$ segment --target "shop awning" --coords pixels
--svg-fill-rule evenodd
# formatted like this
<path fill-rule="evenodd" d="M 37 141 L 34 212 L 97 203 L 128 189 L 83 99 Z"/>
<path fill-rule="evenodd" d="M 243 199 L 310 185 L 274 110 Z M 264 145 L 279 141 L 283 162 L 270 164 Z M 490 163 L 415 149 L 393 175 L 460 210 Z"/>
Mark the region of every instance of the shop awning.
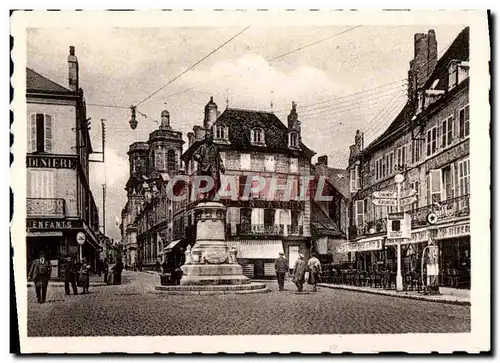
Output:
<path fill-rule="evenodd" d="M 228 241 L 227 243 L 229 248 L 235 247 L 238 252 L 237 258 L 244 259 L 274 259 L 278 258 L 280 252 L 284 253 L 282 241 L 280 240 L 243 240 L 239 241 Z"/>
<path fill-rule="evenodd" d="M 174 248 L 181 240 L 182 242 L 182 239 L 178 239 L 180 240 L 175 240 L 171 242 L 164 248 L 162 252 L 164 253 L 168 252 Z"/>
<path fill-rule="evenodd" d="M 355 252 L 374 251 L 381 250 L 383 247 L 383 237 L 378 237 L 380 238 L 368 239 L 355 242 L 350 242 L 339 245 L 336 248 L 336 252 L 339 253 Z"/>
<path fill-rule="evenodd" d="M 27 233 L 27 237 L 57 237 L 57 236 L 61 237 L 63 236 L 63 232 L 61 231 L 28 231 Z"/>

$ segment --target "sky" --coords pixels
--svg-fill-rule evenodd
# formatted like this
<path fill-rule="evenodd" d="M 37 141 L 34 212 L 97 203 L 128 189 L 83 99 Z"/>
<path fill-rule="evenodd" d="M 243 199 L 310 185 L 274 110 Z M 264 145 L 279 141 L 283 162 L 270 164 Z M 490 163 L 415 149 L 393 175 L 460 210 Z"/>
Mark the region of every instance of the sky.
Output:
<path fill-rule="evenodd" d="M 80 86 L 84 91 L 87 104 L 87 114 L 91 119 L 91 134 L 94 151 L 101 151 L 101 119 L 106 119 L 106 163 L 91 163 L 91 187 L 102 218 L 102 183 L 107 184 L 106 215 L 106 234 L 118 241 L 121 237 L 116 221 L 126 201 L 125 184 L 129 174 L 127 150 L 130 144 L 137 141 L 147 141 L 149 133 L 157 128 L 161 111 L 166 108 L 170 113 L 171 126 L 182 133 L 187 145 L 187 134 L 196 125 L 202 125 L 204 107 L 212 95 L 221 112 L 227 107 L 272 111 L 285 123 L 293 100 L 297 103 L 297 109 L 302 126 L 302 140 L 317 156 L 328 155 L 329 166 L 343 168 L 347 167 L 348 150 L 358 129 L 365 133 L 365 146 L 382 133 L 405 104 L 407 74 L 413 54 L 413 34 L 435 29 L 438 45 L 438 56 L 442 55 L 464 26 L 427 26 L 382 27 L 364 26 L 272 27 L 252 26 L 191 70 L 139 105 L 137 109 L 148 117 L 137 114 L 138 126 L 134 131 L 129 127 L 130 113 L 129 106 L 138 104 L 243 29 L 234 27 L 90 28 L 29 28 L 27 34 L 27 67 L 68 88 L 68 73 L 67 58 L 70 45 L 74 46 L 80 69 Z"/>

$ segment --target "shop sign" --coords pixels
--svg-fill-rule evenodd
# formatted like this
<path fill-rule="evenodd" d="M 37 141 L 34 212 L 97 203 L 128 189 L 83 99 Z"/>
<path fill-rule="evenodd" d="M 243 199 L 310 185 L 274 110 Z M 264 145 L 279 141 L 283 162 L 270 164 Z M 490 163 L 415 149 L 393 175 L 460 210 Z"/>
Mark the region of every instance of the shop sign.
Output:
<path fill-rule="evenodd" d="M 461 158 L 465 156 L 469 155 L 469 138 L 466 141 L 446 151 L 427 161 L 426 166 L 426 173 L 433 169 L 438 169 L 440 166 L 445 165 L 453 161 Z"/>
<path fill-rule="evenodd" d="M 374 240 L 358 242 L 351 243 L 344 245 L 340 246 L 344 253 L 347 252 L 359 252 L 368 251 L 381 250 L 383 246 L 382 239 L 376 239 L 378 240 Z M 338 248 L 337 251 L 339 250 Z"/>
<path fill-rule="evenodd" d="M 427 242 L 428 240 L 429 234 L 428 230 L 421 230 L 423 231 L 413 232 L 411 234 L 411 238 L 409 239 L 396 238 L 394 239 L 387 239 L 385 244 L 386 246 L 390 246 L 397 245 L 399 241 L 402 245 L 406 244 Z"/>
<path fill-rule="evenodd" d="M 438 229 L 436 239 L 440 239 L 451 238 L 469 236 L 470 234 L 470 224 L 463 224 L 461 225 L 451 226 L 447 227 L 443 227 Z"/>
<path fill-rule="evenodd" d="M 77 158 L 69 156 L 53 156 L 31 155 L 27 155 L 26 163 L 28 168 L 43 168 L 66 169 L 76 169 L 77 165 Z"/>
<path fill-rule="evenodd" d="M 77 229 L 82 228 L 82 222 L 79 220 L 68 220 L 46 219 L 27 219 L 27 229 L 48 230 L 62 230 Z"/>

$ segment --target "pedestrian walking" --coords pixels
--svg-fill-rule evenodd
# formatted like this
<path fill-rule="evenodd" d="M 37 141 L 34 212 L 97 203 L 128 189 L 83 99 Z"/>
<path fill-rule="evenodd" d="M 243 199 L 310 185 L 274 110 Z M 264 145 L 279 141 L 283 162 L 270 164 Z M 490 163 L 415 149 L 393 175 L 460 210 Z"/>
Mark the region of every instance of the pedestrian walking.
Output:
<path fill-rule="evenodd" d="M 121 259 L 122 258 L 118 258 L 114 268 L 114 280 L 115 284 L 120 285 L 121 283 L 121 276 L 123 269 L 123 263 Z"/>
<path fill-rule="evenodd" d="M 50 277 L 51 273 L 51 269 L 50 262 L 46 258 L 44 252 L 40 252 L 39 259 L 37 259 L 33 262 L 28 278 L 33 280 L 35 286 L 37 301 L 39 303 L 45 303 L 46 299 L 48 284 Z"/>
<path fill-rule="evenodd" d="M 83 288 L 82 293 L 84 294 L 89 293 L 90 277 L 90 271 L 91 267 L 87 262 L 85 258 L 84 258 L 82 262 L 82 264 L 80 268 L 80 277 L 82 288 Z"/>
<path fill-rule="evenodd" d="M 160 273 L 161 265 L 160 261 L 158 260 L 156 260 L 155 267 L 157 272 Z"/>
<path fill-rule="evenodd" d="M 298 293 L 303 291 L 303 285 L 305 281 L 305 274 L 307 266 L 302 254 L 299 254 L 299 258 L 296 262 L 294 268 L 293 282 L 294 282 L 298 289 Z"/>
<path fill-rule="evenodd" d="M 313 292 L 317 292 L 317 288 L 316 286 L 319 281 L 321 272 L 321 266 L 320 262 L 317 257 L 315 253 L 312 258 L 310 258 L 307 265 L 309 273 L 309 279 L 308 283 L 313 286 Z"/>
<path fill-rule="evenodd" d="M 286 272 L 287 272 L 289 268 L 287 259 L 284 257 L 284 253 L 280 252 L 278 257 L 275 262 L 275 270 L 278 282 L 279 291 L 283 291 L 284 289 L 284 283 Z"/>
<path fill-rule="evenodd" d="M 106 258 L 104 258 L 103 264 L 104 282 L 106 283 L 108 282 L 108 278 L 109 268 L 108 259 Z"/>
<path fill-rule="evenodd" d="M 77 268 L 74 259 L 69 256 L 66 259 L 63 269 L 64 273 L 64 279 L 65 295 L 70 295 L 70 284 L 74 295 L 78 295 L 77 282 Z"/>

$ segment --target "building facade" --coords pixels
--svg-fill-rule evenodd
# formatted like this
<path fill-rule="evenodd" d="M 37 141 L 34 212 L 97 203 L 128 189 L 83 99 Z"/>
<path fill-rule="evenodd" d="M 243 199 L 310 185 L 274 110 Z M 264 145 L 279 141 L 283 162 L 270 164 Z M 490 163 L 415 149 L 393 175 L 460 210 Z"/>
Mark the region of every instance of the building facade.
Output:
<path fill-rule="evenodd" d="M 177 174 L 181 168 L 181 158 L 183 141 L 181 132 L 174 131 L 170 125 L 170 116 L 168 111 L 164 110 L 161 114 L 161 122 L 159 128 L 151 133 L 147 142 L 137 142 L 130 145 L 128 153 L 129 157 L 130 176 L 125 188 L 127 192 L 127 201 L 122 213 L 121 233 L 126 259 L 126 264 L 130 266 L 140 264 L 145 267 L 152 266 L 162 258 L 163 247 L 172 241 L 172 204 L 170 199 L 166 197 L 166 187 L 171 177 Z"/>
<path fill-rule="evenodd" d="M 340 248 L 343 252 L 347 252 L 360 268 L 367 269 L 371 266 L 388 264 L 395 268 L 397 239 L 385 239 L 387 229 L 387 213 L 396 212 L 396 207 L 380 207 L 373 204 L 373 191 L 396 191 L 395 174 L 404 174 L 403 195 L 415 195 L 402 200 L 401 209 L 410 215 L 412 227 L 411 239 L 402 241 L 402 271 L 420 271 L 423 249 L 429 243 L 437 243 L 439 247 L 439 264 L 441 284 L 468 288 L 470 284 L 470 215 L 469 202 L 470 188 L 469 135 L 470 131 L 469 108 L 469 28 L 464 28 L 441 58 L 437 60 L 437 44 L 434 31 L 415 35 L 415 58 L 410 63 L 408 86 L 408 102 L 386 131 L 367 147 L 363 146 L 363 134 L 357 133 L 354 144 L 351 148 L 348 170 L 350 174 L 352 204 L 349 234 L 351 241 Z"/>
<path fill-rule="evenodd" d="M 214 142 L 218 145 L 225 168 L 225 172 L 222 176 L 221 189 L 229 192 L 220 194 L 220 202 L 227 206 L 226 219 L 226 238 L 229 248 L 234 247 L 238 250 L 238 260 L 247 276 L 261 278 L 274 277 L 274 261 L 280 252 L 284 252 L 292 268 L 300 252 L 309 257 L 311 245 L 311 202 L 299 200 L 300 181 L 302 175 L 311 175 L 311 159 L 314 153 L 301 142 L 301 126 L 294 103 L 285 126 L 273 113 L 260 111 L 226 108 L 220 115 L 212 98 L 205 108 L 205 115 L 203 127 L 194 127 L 194 132 L 189 134 L 189 147 L 182 157 L 188 177 L 195 177 L 198 166 L 192 155 L 203 142 L 206 131 L 214 135 Z M 174 230 L 175 238 L 185 238 L 191 246 L 195 241 L 195 224 L 193 207 L 196 203 L 196 196 L 190 195 L 190 200 L 184 200 L 174 207 Z M 251 191 L 258 181 L 266 186 L 256 193 Z M 288 198 L 284 189 L 288 182 L 290 194 Z"/>
<path fill-rule="evenodd" d="M 44 77 L 31 69 L 26 68 L 27 126 L 27 153 L 26 157 L 27 175 L 27 256 L 28 268 L 43 250 L 53 266 L 52 278 L 61 277 L 61 260 L 67 256 L 79 257 L 79 246 L 76 240 L 77 232 L 83 232 L 87 238 L 82 250 L 89 263 L 95 268 L 99 259 L 100 248 L 98 239 L 99 227 L 98 210 L 89 185 L 89 155 L 93 153 L 89 133 L 84 94 L 79 86 L 78 61 L 75 55 L 74 47 L 70 47 L 68 59 L 69 75 L 69 88 L 64 87 Z"/>

